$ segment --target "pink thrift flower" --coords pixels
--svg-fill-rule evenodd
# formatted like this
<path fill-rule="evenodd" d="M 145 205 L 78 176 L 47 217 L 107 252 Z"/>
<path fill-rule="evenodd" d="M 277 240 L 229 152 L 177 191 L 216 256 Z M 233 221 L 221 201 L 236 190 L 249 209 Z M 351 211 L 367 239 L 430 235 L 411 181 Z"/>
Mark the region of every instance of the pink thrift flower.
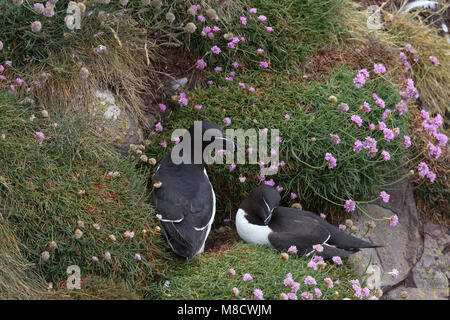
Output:
<path fill-rule="evenodd" d="M 232 289 L 232 293 L 234 297 L 238 297 L 239 295 L 239 289 L 235 287 Z"/>
<path fill-rule="evenodd" d="M 384 161 L 389 161 L 390 159 L 390 153 L 384 150 L 381 152 L 381 154 L 383 157 Z"/>
<path fill-rule="evenodd" d="M 45 139 L 45 135 L 41 132 L 35 132 L 35 133 L 41 142 Z"/>
<path fill-rule="evenodd" d="M 94 256 L 92 256 L 92 261 L 97 262 L 99 261 L 98 257 Z"/>
<path fill-rule="evenodd" d="M 164 148 L 168 147 L 167 146 L 167 142 L 165 141 L 162 142 L 158 145 L 160 145 Z"/>
<path fill-rule="evenodd" d="M 391 115 L 391 111 L 390 109 L 386 109 L 383 114 L 382 117 L 383 121 L 384 121 Z"/>
<path fill-rule="evenodd" d="M 202 106 L 197 104 L 197 106 L 196 104 L 194 108 L 197 110 L 201 110 L 202 108 Z"/>
<path fill-rule="evenodd" d="M 431 171 L 427 171 L 429 172 L 426 175 L 427 177 L 430 181 L 432 183 L 434 182 L 436 178 L 436 174 Z"/>
<path fill-rule="evenodd" d="M 281 293 L 280 296 L 280 300 L 288 300 L 289 298 L 287 294 L 285 293 Z"/>
<path fill-rule="evenodd" d="M 361 116 L 360 118 L 358 115 L 352 115 L 351 117 L 351 121 L 357 124 L 359 128 L 360 126 L 361 128 L 362 122 Z"/>
<path fill-rule="evenodd" d="M 320 298 L 322 295 L 322 293 L 320 289 L 319 288 L 315 288 L 314 291 L 315 294 L 317 298 Z"/>
<path fill-rule="evenodd" d="M 268 68 L 268 63 L 265 61 L 261 61 L 260 64 L 261 67 L 264 68 Z"/>
<path fill-rule="evenodd" d="M 315 261 L 311 260 L 307 265 L 307 267 L 313 269 L 313 270 L 317 270 L 318 269 L 317 264 Z"/>
<path fill-rule="evenodd" d="M 134 259 L 138 261 L 142 261 L 140 260 L 142 259 L 139 253 L 137 253 L 134 255 Z"/>
<path fill-rule="evenodd" d="M 436 66 L 438 66 L 440 64 L 438 59 L 436 58 L 438 57 L 433 56 L 429 56 L 429 60 Z"/>
<path fill-rule="evenodd" d="M 404 113 L 408 111 L 408 109 L 407 105 L 404 100 L 400 100 L 395 106 L 395 111 L 399 113 L 399 115 L 403 115 Z"/>
<path fill-rule="evenodd" d="M 305 284 L 308 285 L 317 285 L 317 284 L 316 280 L 312 277 L 311 276 L 307 276 L 304 281 Z"/>
<path fill-rule="evenodd" d="M 273 28 L 269 26 L 267 28 L 266 26 L 266 31 L 271 32 L 273 32 Z"/>
<path fill-rule="evenodd" d="M 259 15 L 257 19 L 261 22 L 265 22 L 267 19 L 267 17 L 263 15 Z"/>
<path fill-rule="evenodd" d="M 222 120 L 226 126 L 229 126 L 231 123 L 231 119 L 228 117 L 226 117 Z"/>
<path fill-rule="evenodd" d="M 253 87 L 251 87 L 247 90 L 250 92 L 255 92 L 255 88 Z"/>
<path fill-rule="evenodd" d="M 41 31 L 42 25 L 40 21 L 35 21 L 31 23 L 31 28 L 32 32 L 37 33 L 39 33 Z"/>
<path fill-rule="evenodd" d="M 243 25 L 246 25 L 247 24 L 247 20 L 246 17 L 240 17 L 240 20 Z"/>
<path fill-rule="evenodd" d="M 307 292 L 303 292 L 301 295 L 302 300 L 313 300 L 313 295 L 311 293 Z"/>
<path fill-rule="evenodd" d="M 251 8 L 249 11 L 249 13 L 254 14 L 258 13 L 257 12 L 257 9 L 255 8 Z"/>
<path fill-rule="evenodd" d="M 329 288 L 333 288 L 334 286 L 334 284 L 332 280 L 330 279 L 332 278 L 326 277 L 328 278 L 324 278 L 324 281 L 327 287 Z"/>
<path fill-rule="evenodd" d="M 218 46 L 213 46 L 211 49 L 212 52 L 216 54 L 220 54 L 221 50 Z"/>
<path fill-rule="evenodd" d="M 222 72 L 223 68 L 222 70 L 222 67 L 218 66 L 214 68 L 214 71 L 217 73 Z"/>
<path fill-rule="evenodd" d="M 231 268 L 226 272 L 230 275 L 235 276 L 236 274 L 236 273 L 235 269 Z"/>
<path fill-rule="evenodd" d="M 385 103 L 383 99 L 379 98 L 375 100 L 375 104 L 380 107 L 383 108 L 385 107 Z"/>
<path fill-rule="evenodd" d="M 264 53 L 264 50 L 262 48 L 258 48 L 257 51 L 258 54 L 260 54 Z"/>
<path fill-rule="evenodd" d="M 285 119 L 290 119 L 290 115 L 289 114 L 285 114 L 284 118 L 285 116 Z"/>
<path fill-rule="evenodd" d="M 343 263 L 340 257 L 338 256 L 333 256 L 332 259 L 332 261 L 338 265 L 342 265 Z"/>
<path fill-rule="evenodd" d="M 323 250 L 324 250 L 322 245 L 320 244 L 315 244 L 317 245 L 313 245 L 312 247 L 315 251 L 321 253 L 319 252 L 323 252 Z"/>
<path fill-rule="evenodd" d="M 408 136 L 403 136 L 404 141 L 404 145 L 407 149 L 408 148 L 411 146 L 411 138 Z"/>
<path fill-rule="evenodd" d="M 331 153 L 326 153 L 325 155 L 325 159 L 328 163 L 328 168 L 331 169 L 337 166 L 337 162 L 336 158 L 333 157 Z"/>
<path fill-rule="evenodd" d="M 158 105 L 161 111 L 164 112 L 165 112 L 167 108 L 165 104 L 160 104 Z"/>
<path fill-rule="evenodd" d="M 428 171 L 429 173 L 429 168 L 426 163 L 422 162 L 420 162 L 418 166 L 419 176 L 421 178 L 422 178 L 427 175 Z"/>
<path fill-rule="evenodd" d="M 248 273 L 245 273 L 243 276 L 243 280 L 244 282 L 251 281 L 253 280 L 252 276 Z"/>
<path fill-rule="evenodd" d="M 359 152 L 362 150 L 363 145 L 361 141 L 359 140 L 355 141 L 355 142 L 353 146 L 353 151 L 358 153 Z"/>
<path fill-rule="evenodd" d="M 375 73 L 382 73 L 386 72 L 386 69 L 384 65 L 380 63 L 381 64 L 374 64 L 374 69 Z"/>
<path fill-rule="evenodd" d="M 264 182 L 265 185 L 272 186 L 272 188 L 275 184 L 275 183 L 273 179 L 271 179 L 269 180 Z"/>
<path fill-rule="evenodd" d="M 370 125 L 369 123 L 369 130 L 373 131 L 375 128 L 375 124 L 371 123 Z"/>
<path fill-rule="evenodd" d="M 398 224 L 399 220 L 397 215 L 394 215 L 389 218 L 390 224 L 389 223 L 390 227 L 394 227 Z"/>
<path fill-rule="evenodd" d="M 159 132 L 163 131 L 163 128 L 160 122 L 158 122 L 155 126 L 155 130 Z"/>
<path fill-rule="evenodd" d="M 198 21 L 203 22 L 207 21 L 206 20 L 206 18 L 204 16 L 200 15 L 198 16 L 197 17 Z"/>
<path fill-rule="evenodd" d="M 340 143 L 341 141 L 341 140 L 338 135 L 331 133 L 330 132 L 331 143 L 336 145 Z"/>
<path fill-rule="evenodd" d="M 199 70 L 203 70 L 207 65 L 207 64 L 203 59 L 199 59 L 198 61 L 197 59 L 196 66 Z"/>
<path fill-rule="evenodd" d="M 381 191 L 380 194 L 380 196 L 383 202 L 388 203 L 390 198 L 390 195 L 384 191 Z"/>
<path fill-rule="evenodd" d="M 183 108 L 183 106 L 187 106 L 189 101 L 188 100 L 185 93 L 183 92 L 181 93 L 180 93 L 178 102 Z"/>
<path fill-rule="evenodd" d="M 352 212 L 354 211 L 356 207 L 356 203 L 354 201 L 350 200 L 346 200 L 345 203 L 344 207 L 347 213 L 348 212 Z"/>
<path fill-rule="evenodd" d="M 238 68 L 239 67 L 239 63 L 236 61 L 232 63 L 232 65 L 234 68 Z"/>
<path fill-rule="evenodd" d="M 337 108 L 338 112 L 341 114 L 342 114 L 348 111 L 349 109 L 349 105 L 344 103 L 340 103 Z"/>
<path fill-rule="evenodd" d="M 298 298 L 296 294 L 292 292 L 291 292 L 287 294 L 289 300 L 298 300 Z"/>
<path fill-rule="evenodd" d="M 297 197 L 297 195 L 295 193 L 291 192 L 290 196 L 292 199 L 296 199 Z"/>
<path fill-rule="evenodd" d="M 292 245 L 292 247 L 291 245 L 287 251 L 289 254 L 293 254 L 293 255 L 298 253 L 297 247 L 294 245 Z"/>
<path fill-rule="evenodd" d="M 392 140 L 395 136 L 394 137 L 394 132 L 390 129 L 387 128 L 383 130 L 384 138 L 387 142 L 388 141 Z"/>
<path fill-rule="evenodd" d="M 366 113 L 370 113 L 371 109 L 371 108 L 368 102 L 364 102 L 363 105 L 363 107 Z"/>
<path fill-rule="evenodd" d="M 262 290 L 258 289 L 256 289 L 253 291 L 254 299 L 257 300 L 264 300 L 263 294 Z"/>

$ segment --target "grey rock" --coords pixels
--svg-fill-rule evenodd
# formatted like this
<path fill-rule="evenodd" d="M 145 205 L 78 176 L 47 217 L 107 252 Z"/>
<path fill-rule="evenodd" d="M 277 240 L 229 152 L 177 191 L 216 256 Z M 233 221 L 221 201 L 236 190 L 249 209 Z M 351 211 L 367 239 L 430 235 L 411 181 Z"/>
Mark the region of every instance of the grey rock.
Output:
<path fill-rule="evenodd" d="M 349 260 L 355 265 L 359 272 L 364 273 L 369 264 L 378 265 L 381 270 L 381 288 L 390 288 L 406 278 L 420 258 L 423 250 L 423 242 L 419 230 L 419 221 L 411 186 L 408 180 L 404 180 L 392 186 L 392 190 L 385 190 L 391 195 L 389 203 L 378 202 L 363 206 L 363 209 L 367 214 L 376 219 L 388 218 L 396 214 L 400 220 L 396 227 L 390 227 L 388 221 L 376 221 L 376 227 L 365 236 L 366 239 L 384 247 L 373 249 L 365 249 L 353 255 Z M 371 219 L 361 212 L 357 212 L 355 217 L 353 217 L 354 224 L 361 229 L 361 237 L 366 231 L 365 223 Z M 400 272 L 397 278 L 387 273 L 395 268 Z"/>
<path fill-rule="evenodd" d="M 172 89 L 174 90 L 178 90 L 183 88 L 186 87 L 186 86 L 188 82 L 188 78 L 186 77 L 185 77 L 175 80 L 172 81 Z"/>
<path fill-rule="evenodd" d="M 435 292 L 428 290 L 420 288 L 414 288 L 402 286 L 399 286 L 388 293 L 386 298 L 390 300 L 446 300 L 446 298 L 440 296 Z"/>
<path fill-rule="evenodd" d="M 96 121 L 96 133 L 105 138 L 111 139 L 118 143 L 124 153 L 127 153 L 130 144 L 140 144 L 143 140 L 143 131 L 139 124 L 138 118 L 131 113 L 127 107 L 127 105 L 118 101 L 111 91 L 98 89 L 94 91 L 94 98 L 89 107 L 89 113 Z"/>

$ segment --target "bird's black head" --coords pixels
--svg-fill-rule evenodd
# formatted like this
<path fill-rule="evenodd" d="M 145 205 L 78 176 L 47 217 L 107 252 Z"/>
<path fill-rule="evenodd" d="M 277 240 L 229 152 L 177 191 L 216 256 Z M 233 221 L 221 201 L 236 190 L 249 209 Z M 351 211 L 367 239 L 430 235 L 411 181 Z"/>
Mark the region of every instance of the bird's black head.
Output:
<path fill-rule="evenodd" d="M 205 160 L 205 155 L 209 155 L 210 151 L 217 150 L 215 151 L 224 150 L 233 152 L 237 152 L 237 148 L 234 142 L 224 136 L 223 132 L 219 126 L 213 123 L 204 121 L 195 121 L 193 125 L 184 134 L 182 140 L 174 149 L 173 155 L 178 155 L 183 156 L 183 162 L 186 163 L 187 158 L 195 164 L 206 163 L 210 163 Z"/>
<path fill-rule="evenodd" d="M 275 188 L 265 185 L 261 185 L 253 190 L 247 199 L 243 201 L 240 207 L 248 214 L 253 218 L 261 222 L 265 225 L 268 225 L 272 217 L 273 210 L 279 205 L 281 198 L 279 194 Z"/>

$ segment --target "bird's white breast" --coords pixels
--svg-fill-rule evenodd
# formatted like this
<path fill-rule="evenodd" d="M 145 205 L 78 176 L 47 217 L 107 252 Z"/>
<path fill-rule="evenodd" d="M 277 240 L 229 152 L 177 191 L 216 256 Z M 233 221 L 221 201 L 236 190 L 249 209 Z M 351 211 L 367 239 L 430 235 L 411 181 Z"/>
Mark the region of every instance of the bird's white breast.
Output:
<path fill-rule="evenodd" d="M 249 222 L 245 217 L 245 211 L 239 208 L 236 215 L 236 228 L 239 235 L 244 241 L 249 243 L 263 245 L 270 245 L 268 237 L 272 230 L 267 226 L 261 226 L 249 223 Z"/>

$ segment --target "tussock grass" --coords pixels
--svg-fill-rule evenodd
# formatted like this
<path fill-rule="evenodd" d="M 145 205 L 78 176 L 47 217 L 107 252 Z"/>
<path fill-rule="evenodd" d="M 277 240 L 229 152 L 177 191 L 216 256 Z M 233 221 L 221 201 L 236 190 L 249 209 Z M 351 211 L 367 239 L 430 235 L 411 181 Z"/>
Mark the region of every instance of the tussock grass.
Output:
<path fill-rule="evenodd" d="M 335 291 L 339 292 L 339 300 L 345 298 L 352 298 L 354 293 L 351 285 L 348 280 L 360 278 L 348 264 L 338 266 L 331 262 L 325 269 L 314 271 L 306 266 L 310 259 L 291 257 L 287 262 L 283 261 L 277 251 L 270 248 L 247 244 L 240 241 L 223 252 L 203 254 L 197 257 L 189 264 L 180 264 L 174 265 L 170 272 L 162 279 L 152 285 L 151 298 L 156 299 L 220 299 L 224 300 L 245 298 L 253 300 L 253 290 L 257 288 L 263 290 L 265 300 L 280 300 L 280 294 L 290 292 L 289 288 L 284 287 L 283 282 L 287 273 L 291 273 L 293 280 L 302 284 L 297 294 L 300 300 L 300 294 L 307 291 L 314 294 L 314 287 L 319 288 L 323 294 L 322 299 L 335 299 L 333 295 Z M 334 281 L 339 280 L 340 284 L 328 290 L 323 279 L 328 277 Z M 317 286 L 306 286 L 303 282 L 307 275 L 314 277 L 317 282 Z M 248 273 L 253 277 L 253 281 L 245 282 L 241 279 L 244 273 Z M 240 293 L 238 298 L 233 297 L 232 292 L 233 287 L 239 288 Z M 235 269 L 237 275 L 233 276 L 226 273 L 231 268 Z"/>
<path fill-rule="evenodd" d="M 32 122 L 28 119 L 33 111 L 30 107 L 18 104 L 8 93 L 1 93 L 0 98 L 0 131 L 6 135 L 6 139 L 1 141 L 0 155 L 1 167 L 0 203 L 3 218 L 9 222 L 8 230 L 15 236 L 25 259 L 35 264 L 38 272 L 44 274 L 46 280 L 65 288 L 66 270 L 69 265 L 79 265 L 83 277 L 92 274 L 111 280 L 123 280 L 132 287 L 141 282 L 141 289 L 158 274 L 164 272 L 171 257 L 166 254 L 163 239 L 154 229 L 156 225 L 153 208 L 147 203 L 148 195 L 144 185 L 149 173 L 145 169 L 137 170 L 134 164 L 120 155 L 118 151 L 88 134 L 80 116 L 69 119 L 53 117 L 45 118 L 38 117 Z M 44 131 L 45 139 L 40 145 L 34 131 Z M 133 239 L 126 239 L 123 234 L 127 229 L 136 233 Z M 50 260 L 44 261 L 40 255 L 45 251 L 50 251 Z M 80 240 L 73 237 L 77 228 L 84 232 Z M 108 171 L 118 171 L 121 177 L 108 177 Z M 54 240 L 59 247 L 52 251 L 48 244 Z M 103 256 L 108 250 L 113 258 L 107 262 Z M 134 260 L 135 253 L 140 253 L 142 261 Z M 58 124 L 57 129 L 50 125 L 54 121 Z M 117 240 L 112 242 L 109 235 L 114 235 Z M 98 263 L 92 260 L 93 255 L 99 258 Z M 78 221 L 83 221 L 84 227 L 78 226 Z M 98 230 L 94 228 L 94 224 L 100 225 Z"/>
<path fill-rule="evenodd" d="M 45 298 L 46 294 L 45 283 L 43 277 L 38 275 L 34 269 L 34 265 L 26 260 L 23 256 L 20 249 L 18 241 L 9 228 L 7 221 L 0 214 L 0 300 L 25 299 L 38 299 Z"/>

